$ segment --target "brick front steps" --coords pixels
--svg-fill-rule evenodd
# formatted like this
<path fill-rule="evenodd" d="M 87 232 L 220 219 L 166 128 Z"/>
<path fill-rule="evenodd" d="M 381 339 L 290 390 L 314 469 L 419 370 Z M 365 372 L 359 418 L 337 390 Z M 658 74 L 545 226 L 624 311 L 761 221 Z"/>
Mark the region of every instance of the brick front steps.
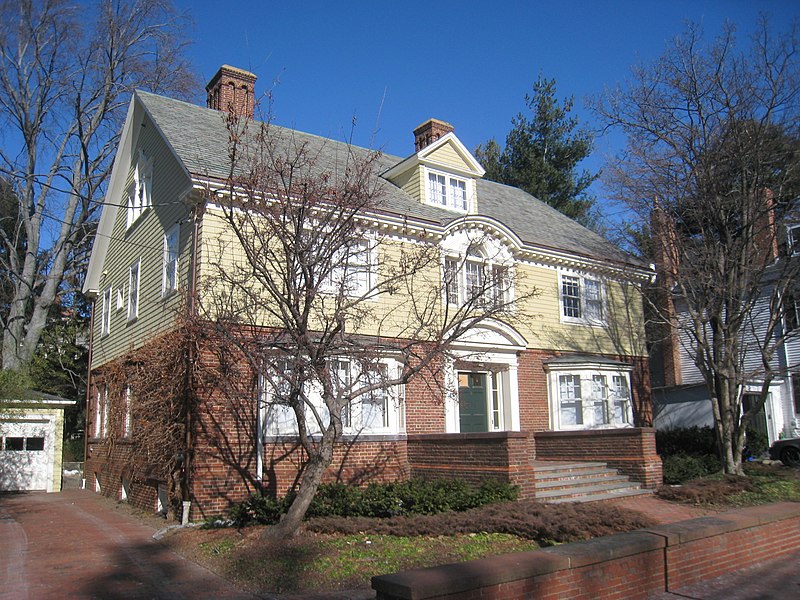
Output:
<path fill-rule="evenodd" d="M 542 502 L 555 503 L 596 501 L 652 493 L 652 491 L 643 489 L 640 483 L 634 482 L 614 469 L 608 468 L 606 464 L 597 462 L 534 461 L 535 499 Z"/>
<path fill-rule="evenodd" d="M 519 598 L 535 598 L 539 600 L 556 600 L 566 598 L 590 598 L 594 600 L 643 600 L 652 595 L 677 589 L 736 571 L 744 565 L 754 565 L 791 554 L 800 546 L 800 503 L 780 503 L 741 509 L 715 515 L 580 542 L 565 544 L 530 552 L 502 555 L 466 562 L 373 577 L 372 584 L 377 600 L 508 600 Z M 791 597 L 791 590 L 786 589 L 786 598 Z"/>

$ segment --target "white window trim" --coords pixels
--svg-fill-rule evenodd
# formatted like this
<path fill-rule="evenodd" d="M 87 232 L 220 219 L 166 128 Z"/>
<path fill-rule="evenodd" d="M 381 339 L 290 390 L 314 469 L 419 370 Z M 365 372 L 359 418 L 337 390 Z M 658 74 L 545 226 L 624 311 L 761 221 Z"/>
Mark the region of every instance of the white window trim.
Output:
<path fill-rule="evenodd" d="M 177 223 L 164 232 L 163 245 L 162 284 L 162 298 L 172 294 L 178 290 L 178 274 L 180 243 L 180 224 Z M 171 239 L 174 239 L 174 260 L 171 256 L 169 244 Z M 169 285 L 170 275 L 172 286 Z"/>
<path fill-rule="evenodd" d="M 514 298 L 513 271 L 513 266 L 479 256 L 458 256 L 450 254 L 444 254 L 441 265 L 441 274 L 443 286 L 444 301 L 451 305 L 458 306 L 465 304 L 469 299 L 467 295 L 468 283 L 467 264 L 476 264 L 480 266 L 482 279 L 481 286 L 486 294 L 492 296 L 487 300 L 493 303 L 498 294 L 494 281 L 495 269 L 504 269 L 507 288 L 502 291 L 502 303 L 512 303 Z M 454 290 L 449 280 L 451 275 L 451 267 L 455 262 L 455 282 L 457 289 Z M 492 285 L 487 285 L 487 279 L 492 279 Z M 455 300 L 452 291 L 457 291 Z"/>
<path fill-rule="evenodd" d="M 473 200 L 474 186 L 472 178 L 459 175 L 440 170 L 425 167 L 423 171 L 424 181 L 424 197 L 427 204 L 441 208 L 466 214 L 471 212 Z M 439 177 L 444 177 L 445 195 L 445 202 L 443 203 L 437 198 L 432 197 L 430 179 L 432 175 Z M 466 206 L 457 206 L 457 200 L 451 192 L 452 186 L 452 182 L 464 183 L 464 190 Z"/>
<path fill-rule="evenodd" d="M 127 216 L 126 227 L 130 228 L 152 205 L 153 160 L 149 159 L 140 149 L 138 158 L 133 169 L 133 175 L 131 183 L 126 190 L 126 196 Z"/>
<path fill-rule="evenodd" d="M 95 412 L 95 438 L 103 438 L 107 437 L 108 430 L 109 394 L 109 390 L 107 385 L 103 385 L 97 389 Z"/>
<path fill-rule="evenodd" d="M 104 337 L 110 334 L 111 318 L 111 307 L 113 295 L 111 285 L 104 292 L 102 297 L 101 318 L 101 337 Z"/>
<path fill-rule="evenodd" d="M 125 385 L 124 404 L 123 436 L 124 437 L 130 437 L 132 433 L 132 394 L 130 385 Z"/>
<path fill-rule="evenodd" d="M 360 264 L 352 261 L 360 252 L 351 252 L 350 260 L 332 269 L 328 277 L 322 282 L 321 289 L 324 293 L 337 294 L 342 291 L 345 296 L 355 298 L 364 297 L 369 300 L 376 299 L 377 294 L 373 293 L 377 282 L 377 243 L 373 236 L 366 236 L 353 243 L 366 246 L 366 265 Z M 351 285 L 354 280 L 357 285 Z M 341 290 L 342 283 L 345 289 Z M 359 281 L 360 277 L 364 280 Z"/>
<path fill-rule="evenodd" d="M 343 435 L 396 435 L 404 431 L 404 386 L 392 386 L 386 390 L 386 408 L 387 414 L 384 420 L 385 425 L 368 429 L 362 427 L 363 405 L 366 395 L 360 395 L 353 400 L 350 407 L 349 418 L 350 424 L 343 424 Z M 258 429 L 259 439 L 257 446 L 259 453 L 263 450 L 263 440 L 279 437 L 291 437 L 297 435 L 297 425 L 292 408 L 271 402 L 272 392 L 264 377 L 259 376 L 259 400 L 258 405 L 259 425 Z M 389 370 L 389 376 L 393 377 L 402 367 L 394 358 L 378 361 Z M 327 414 L 327 408 L 319 397 L 312 391 L 308 394 L 321 414 Z M 309 411 L 307 419 L 312 435 L 318 433 Z M 282 428 L 278 421 L 285 423 L 291 422 L 291 428 Z M 348 363 L 352 366 L 353 362 L 346 358 L 336 359 Z M 362 385 L 356 382 L 356 388 Z M 351 379 L 354 374 L 350 372 Z"/>
<path fill-rule="evenodd" d="M 138 317 L 139 310 L 141 275 L 141 259 L 138 259 L 129 266 L 128 290 L 127 299 L 127 322 L 135 321 Z"/>
<path fill-rule="evenodd" d="M 787 230 L 788 254 L 792 255 L 792 256 L 800 254 L 800 224 L 794 223 L 787 226 Z"/>
<path fill-rule="evenodd" d="M 609 365 L 587 363 L 583 365 L 579 364 L 548 366 L 548 384 L 550 404 L 550 425 L 552 430 L 560 431 L 628 428 L 633 427 L 631 377 L 632 367 L 623 365 L 617 367 Z M 624 377 L 627 383 L 627 397 L 622 418 L 623 422 L 596 423 L 592 420 L 587 419 L 587 415 L 591 415 L 595 407 L 595 396 L 591 393 L 595 376 L 605 377 L 607 393 L 604 397 L 604 413 L 607 417 L 614 412 L 614 404 L 617 400 L 613 390 L 614 377 Z M 560 376 L 578 376 L 580 380 L 580 388 L 581 414 L 583 423 L 575 424 L 563 424 L 561 416 Z"/>
<path fill-rule="evenodd" d="M 596 326 L 604 326 L 607 322 L 606 316 L 608 311 L 607 304 L 606 283 L 602 278 L 584 273 L 573 271 L 559 270 L 558 275 L 558 286 L 559 310 L 560 318 L 561 322 L 567 323 Z M 563 289 L 564 281 L 565 277 L 578 279 L 580 308 L 581 313 L 580 317 L 567 316 L 565 308 Z M 601 318 L 597 319 L 588 317 L 586 307 L 587 303 L 586 280 L 594 282 L 598 285 L 600 300 Z"/>

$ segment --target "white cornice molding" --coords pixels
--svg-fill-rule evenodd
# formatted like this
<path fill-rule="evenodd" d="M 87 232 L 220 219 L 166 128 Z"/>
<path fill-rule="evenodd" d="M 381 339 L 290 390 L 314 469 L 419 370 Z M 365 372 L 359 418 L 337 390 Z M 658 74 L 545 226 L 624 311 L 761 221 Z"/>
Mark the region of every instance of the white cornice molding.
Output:
<path fill-rule="evenodd" d="M 452 233 L 466 229 L 478 229 L 494 235 L 509 248 L 516 260 L 550 267 L 571 269 L 642 282 L 649 280 L 654 273 L 646 268 L 623 263 L 597 259 L 563 251 L 526 244 L 509 228 L 503 223 L 485 215 L 464 215 L 445 224 L 408 216 L 379 212 L 357 217 L 364 227 L 399 238 L 413 239 L 437 244 Z M 231 192 L 224 183 L 195 177 L 194 189 L 227 195 Z M 208 205 L 210 209 L 222 210 L 220 205 L 210 201 Z"/>

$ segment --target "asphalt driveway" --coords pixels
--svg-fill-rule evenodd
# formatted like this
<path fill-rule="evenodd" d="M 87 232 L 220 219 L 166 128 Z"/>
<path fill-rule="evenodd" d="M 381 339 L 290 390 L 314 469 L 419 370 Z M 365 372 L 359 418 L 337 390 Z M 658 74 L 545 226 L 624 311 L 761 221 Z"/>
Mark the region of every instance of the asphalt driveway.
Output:
<path fill-rule="evenodd" d="M 168 599 L 255 598 L 238 591 L 220 577 L 172 552 L 151 539 L 156 527 L 149 527 L 93 492 L 78 490 L 67 490 L 60 493 L 0 493 L 0 599 L 29 600 L 73 598 L 134 599 Z"/>

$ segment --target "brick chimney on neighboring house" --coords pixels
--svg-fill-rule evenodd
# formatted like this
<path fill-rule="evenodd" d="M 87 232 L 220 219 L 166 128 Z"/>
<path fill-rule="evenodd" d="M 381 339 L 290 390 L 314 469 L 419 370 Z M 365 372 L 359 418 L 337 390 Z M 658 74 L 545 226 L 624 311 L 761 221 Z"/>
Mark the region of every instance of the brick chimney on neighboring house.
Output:
<path fill-rule="evenodd" d="M 654 376 L 655 380 L 661 379 L 656 384 L 670 387 L 682 384 L 682 376 L 680 350 L 680 343 L 677 326 L 677 313 L 672 292 L 675 283 L 679 259 L 676 243 L 676 233 L 674 223 L 656 200 L 650 215 L 654 257 L 656 272 L 656 287 L 650 292 L 652 300 L 660 316 L 647 326 L 647 337 L 654 342 L 654 359 L 659 363 L 661 377 Z"/>
<path fill-rule="evenodd" d="M 436 141 L 448 133 L 453 132 L 454 128 L 451 124 L 437 119 L 431 118 L 415 128 L 413 132 L 415 139 L 415 152 L 418 152 L 427 146 Z"/>
<path fill-rule="evenodd" d="M 227 65 L 223 65 L 209 82 L 206 87 L 207 94 L 207 106 L 212 109 L 229 112 L 237 116 L 244 117 L 251 119 L 254 117 L 255 99 L 255 84 L 257 76 L 250 72 Z"/>
<path fill-rule="evenodd" d="M 764 206 L 763 211 L 756 216 L 755 244 L 762 254 L 765 267 L 773 263 L 779 256 L 779 250 L 777 228 L 775 217 L 775 205 L 774 194 L 771 189 L 764 189 L 763 193 L 764 197 Z"/>

